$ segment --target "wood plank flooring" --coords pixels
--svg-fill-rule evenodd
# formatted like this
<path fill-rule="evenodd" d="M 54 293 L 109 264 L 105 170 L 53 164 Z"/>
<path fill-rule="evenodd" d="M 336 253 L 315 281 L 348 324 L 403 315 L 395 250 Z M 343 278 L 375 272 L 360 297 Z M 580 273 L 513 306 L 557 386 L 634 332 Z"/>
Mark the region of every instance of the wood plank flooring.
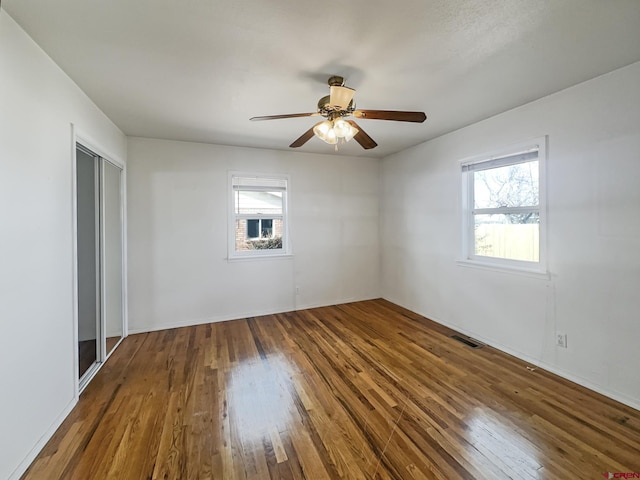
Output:
<path fill-rule="evenodd" d="M 82 395 L 79 403 L 22 478 L 27 479 L 260 479 L 598 479 L 608 472 L 640 472 L 640 412 L 538 369 L 531 371 L 524 362 L 488 347 L 476 350 L 449 338 L 451 331 L 388 302 L 377 300 L 129 336 L 120 346 Z"/>

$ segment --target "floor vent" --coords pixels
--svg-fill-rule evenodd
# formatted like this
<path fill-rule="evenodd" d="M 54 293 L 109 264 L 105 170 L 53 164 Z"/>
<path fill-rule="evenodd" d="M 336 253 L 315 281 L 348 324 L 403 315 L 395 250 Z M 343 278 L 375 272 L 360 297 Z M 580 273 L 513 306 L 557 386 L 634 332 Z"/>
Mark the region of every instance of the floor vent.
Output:
<path fill-rule="evenodd" d="M 451 338 L 465 344 L 470 347 L 475 349 L 484 347 L 483 346 L 483 345 L 475 340 L 469 337 L 465 337 L 460 335 L 455 334 L 451 336 Z"/>

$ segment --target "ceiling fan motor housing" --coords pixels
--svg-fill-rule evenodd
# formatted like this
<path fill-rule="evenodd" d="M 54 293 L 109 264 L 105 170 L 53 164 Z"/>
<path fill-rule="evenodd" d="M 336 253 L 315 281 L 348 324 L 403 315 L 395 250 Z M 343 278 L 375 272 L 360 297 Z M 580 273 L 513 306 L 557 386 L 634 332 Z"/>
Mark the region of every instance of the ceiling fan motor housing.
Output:
<path fill-rule="evenodd" d="M 328 79 L 328 85 L 331 86 L 343 86 L 344 84 L 344 78 L 340 76 L 333 76 Z"/>
<path fill-rule="evenodd" d="M 318 101 L 317 108 L 318 113 L 325 117 L 330 119 L 347 116 L 351 115 L 355 109 L 355 105 L 352 99 L 346 108 L 336 108 L 332 106 L 330 100 L 330 96 L 328 95 L 323 97 Z"/>

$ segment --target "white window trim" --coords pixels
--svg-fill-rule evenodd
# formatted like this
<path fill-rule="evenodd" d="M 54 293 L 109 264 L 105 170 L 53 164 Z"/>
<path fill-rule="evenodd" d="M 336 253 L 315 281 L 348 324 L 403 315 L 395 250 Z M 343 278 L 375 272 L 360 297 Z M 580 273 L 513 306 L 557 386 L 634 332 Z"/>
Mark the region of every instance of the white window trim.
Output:
<path fill-rule="evenodd" d="M 289 222 L 289 199 L 291 187 L 290 175 L 286 174 L 260 173 L 240 171 L 228 171 L 228 209 L 228 261 L 240 261 L 262 259 L 287 258 L 292 256 L 291 248 Z M 258 214 L 236 215 L 233 182 L 233 177 L 249 177 L 271 179 L 285 180 L 287 185 L 283 197 L 283 210 L 282 214 Z M 282 219 L 283 225 L 283 244 L 282 249 L 272 250 L 251 250 L 239 252 L 235 250 L 235 227 L 237 218 L 241 218 L 254 219 L 258 218 L 273 219 Z"/>
<path fill-rule="evenodd" d="M 460 161 L 458 172 L 462 173 L 461 190 L 461 230 L 462 248 L 461 257 L 457 261 L 458 266 L 471 267 L 500 271 L 507 273 L 517 273 L 540 278 L 548 278 L 547 259 L 547 233 L 548 229 L 546 196 L 547 180 L 546 169 L 548 136 L 538 138 L 517 143 L 505 148 L 484 154 L 466 158 Z M 533 209 L 526 207 L 506 207 L 499 209 L 490 209 L 492 213 L 503 213 L 526 212 L 533 210 L 539 213 L 540 222 L 539 231 L 539 262 L 531 262 L 475 255 L 473 252 L 474 238 L 473 218 L 471 200 L 469 196 L 473 191 L 472 184 L 473 180 L 472 169 L 463 172 L 463 167 L 496 159 L 521 151 L 525 151 L 538 147 L 539 183 L 539 208 Z M 482 209 L 475 212 L 482 213 Z"/>

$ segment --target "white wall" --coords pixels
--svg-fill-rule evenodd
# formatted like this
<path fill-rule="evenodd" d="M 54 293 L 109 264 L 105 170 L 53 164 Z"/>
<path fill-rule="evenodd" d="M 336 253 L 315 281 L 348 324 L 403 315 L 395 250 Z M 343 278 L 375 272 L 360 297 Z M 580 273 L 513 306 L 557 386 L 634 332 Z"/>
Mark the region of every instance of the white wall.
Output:
<path fill-rule="evenodd" d="M 382 295 L 387 299 L 464 332 L 533 363 L 537 363 L 578 382 L 640 408 L 640 350 L 637 346 L 640 335 L 640 98 L 640 62 L 565 90 L 387 158 L 382 162 L 381 213 Z M 461 248 L 460 196 L 461 185 L 459 160 L 548 134 L 548 256 L 549 280 L 457 266 Z M 555 330 L 568 333 L 568 349 L 555 347 Z"/>
<path fill-rule="evenodd" d="M 379 258 L 378 219 L 379 161 L 338 155 L 320 155 L 135 138 L 128 140 L 128 253 L 129 323 L 131 333 L 183 325 L 215 321 L 379 297 Z M 228 171 L 289 174 L 290 229 L 293 254 L 291 258 L 227 261 L 228 189 Z"/>
<path fill-rule="evenodd" d="M 71 122 L 115 156 L 126 159 L 126 138 L 4 11 L 0 10 L 0 334 L 0 431 L 0 478 L 15 478 L 27 466 L 74 402 L 75 388 L 73 314 L 72 253 L 72 157 Z"/>

